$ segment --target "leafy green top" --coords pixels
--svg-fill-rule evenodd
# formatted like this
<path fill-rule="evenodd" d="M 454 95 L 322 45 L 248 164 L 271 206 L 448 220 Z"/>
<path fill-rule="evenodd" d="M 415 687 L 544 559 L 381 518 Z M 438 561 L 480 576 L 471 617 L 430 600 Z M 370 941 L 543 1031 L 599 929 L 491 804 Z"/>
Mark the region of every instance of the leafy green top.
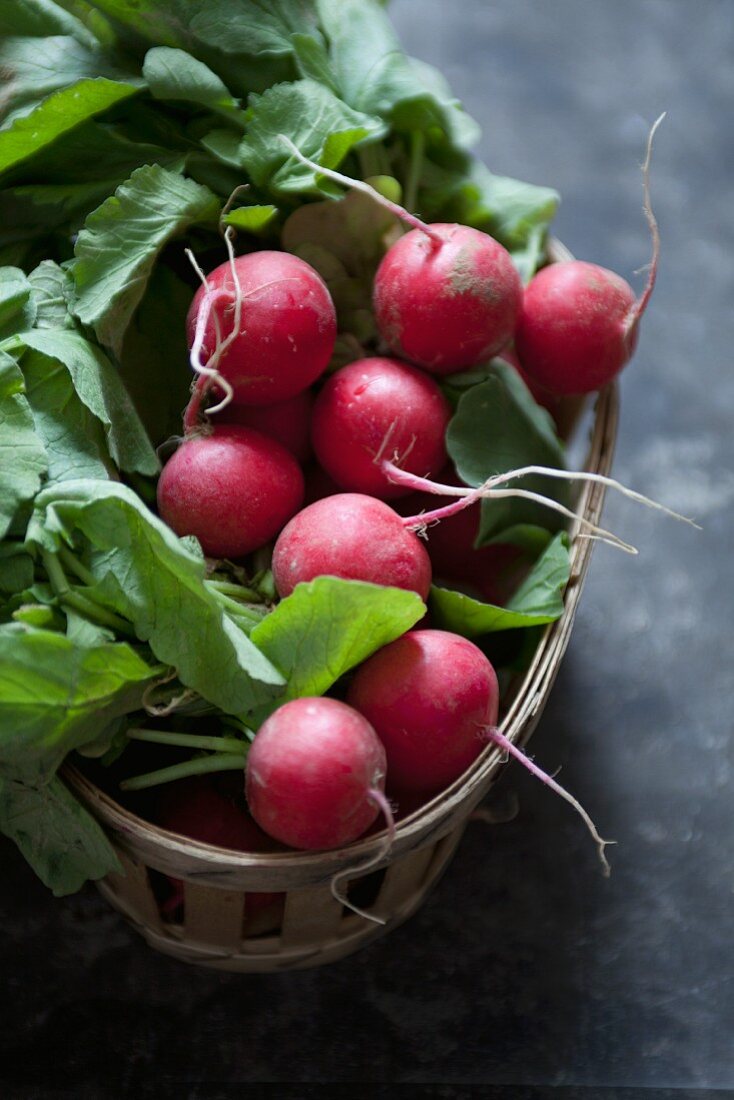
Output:
<path fill-rule="evenodd" d="M 542 260 L 547 230 L 558 201 L 554 191 L 494 175 L 469 152 L 479 132 L 438 72 L 404 54 L 379 0 L 42 0 L 5 0 L 0 15 L 0 66 L 6 79 L 0 109 L 0 829 L 15 840 L 46 883 L 61 894 L 119 867 L 101 830 L 55 775 L 70 750 L 114 756 L 145 711 L 219 722 L 240 738 L 285 698 L 326 692 L 351 668 L 420 620 L 426 608 L 413 593 L 326 577 L 302 586 L 275 607 L 267 560 L 246 577 L 238 566 L 206 563 L 195 541 L 176 538 L 151 511 L 159 465 L 156 449 L 173 434 L 189 388 L 183 319 L 197 281 L 183 253 L 187 245 L 212 266 L 223 261 L 222 223 L 237 231 L 239 249 L 282 246 L 303 256 L 324 275 L 337 305 L 340 332 L 334 366 L 377 347 L 369 295 L 375 268 L 400 226 L 362 194 L 345 196 L 289 153 L 281 134 L 317 163 L 363 179 L 431 219 L 460 220 L 493 233 L 510 249 L 525 279 Z M 449 434 L 450 453 L 468 485 L 520 463 L 561 461 L 561 450 L 548 419 L 510 369 L 497 363 L 446 388 L 457 409 Z M 563 535 L 550 540 L 556 518 L 515 500 L 484 508 L 480 538 L 493 541 L 524 524 L 538 559 L 510 605 L 499 609 L 464 594 L 435 587 L 430 602 L 435 621 L 469 636 L 536 625 L 558 616 L 569 563 Z"/>

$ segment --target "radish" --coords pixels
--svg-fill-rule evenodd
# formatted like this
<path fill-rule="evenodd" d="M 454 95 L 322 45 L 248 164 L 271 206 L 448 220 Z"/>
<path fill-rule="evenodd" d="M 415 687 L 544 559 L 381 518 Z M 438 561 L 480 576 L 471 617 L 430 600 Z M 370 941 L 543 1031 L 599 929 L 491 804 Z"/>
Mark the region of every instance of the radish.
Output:
<path fill-rule="evenodd" d="M 180 536 L 193 535 L 198 538 L 206 555 L 217 558 L 238 558 L 264 545 L 275 536 L 301 505 L 304 491 L 303 475 L 294 457 L 276 441 L 252 429 L 225 425 L 214 428 L 209 435 L 192 436 L 185 440 L 165 465 L 158 483 L 158 508 L 162 519 Z"/>
<path fill-rule="evenodd" d="M 363 581 L 415 591 L 425 600 L 431 585 L 431 566 L 427 551 L 414 533 L 406 529 L 403 520 L 385 503 L 372 497 L 355 494 L 339 494 L 316 501 L 295 515 L 285 527 L 275 543 L 272 561 L 273 577 L 280 597 L 288 596 L 297 584 L 324 575 Z"/>
<path fill-rule="evenodd" d="M 334 305 L 324 282 L 310 265 L 292 254 L 275 251 L 258 251 L 229 260 L 209 273 L 194 298 L 186 321 L 194 370 L 203 362 L 205 375 L 214 372 L 232 388 L 237 404 L 268 405 L 291 397 L 305 389 L 323 373 L 332 355 L 336 334 L 336 317 Z"/>
<path fill-rule="evenodd" d="M 365 662 L 356 673 L 348 691 L 347 701 L 370 721 L 385 747 L 390 782 L 404 791 L 437 791 L 449 785 L 468 768 L 484 749 L 481 732 L 497 723 L 499 690 L 494 669 L 478 647 L 460 636 L 440 630 L 413 630 L 383 648 Z"/>
<path fill-rule="evenodd" d="M 394 243 L 383 258 L 374 280 L 373 305 L 377 327 L 382 340 L 395 352 L 435 374 L 447 375 L 484 362 L 500 351 L 512 340 L 522 303 L 522 283 L 508 251 L 489 235 L 468 226 L 438 223 L 430 226 L 430 234 L 424 229 L 413 229 Z"/>
<path fill-rule="evenodd" d="M 387 499 L 404 495 L 408 490 L 389 481 L 379 464 L 380 457 L 397 458 L 403 468 L 421 474 L 440 469 L 446 460 L 445 434 L 451 415 L 450 407 L 434 380 L 414 367 L 391 358 L 377 357 L 357 361 L 342 368 L 330 377 L 316 400 L 312 422 L 312 440 L 318 460 L 326 471 L 342 488 Z"/>
<path fill-rule="evenodd" d="M 639 322 L 646 304 L 637 301 L 633 290 L 623 278 L 600 266 L 582 261 L 567 261 L 549 265 L 534 276 L 526 289 L 516 339 L 517 348 L 523 370 L 533 381 L 557 394 L 572 395 L 589 393 L 601 388 L 619 373 L 632 356 L 637 342 Z M 655 278 L 653 266 L 650 273 L 650 291 Z"/>
<path fill-rule="evenodd" d="M 492 665 L 476 645 L 454 634 L 436 630 L 410 631 L 375 654 L 362 665 L 352 680 L 347 696 L 348 703 L 370 720 L 385 748 L 390 785 L 405 793 L 438 791 L 453 782 L 477 759 L 488 741 L 515 758 L 577 810 L 596 843 L 605 874 L 610 870 L 603 851 L 610 842 L 601 838 L 589 816 L 577 800 L 533 762 L 496 727 L 498 708 L 498 682 Z"/>
<path fill-rule="evenodd" d="M 247 762 L 246 792 L 250 813 L 265 832 L 286 844 L 299 849 L 327 849 L 349 844 L 367 830 L 382 809 L 390 819 L 390 811 L 384 795 L 386 765 L 384 749 L 368 720 L 345 704 L 329 697 L 298 698 L 281 706 L 262 725 L 251 746 Z"/>
<path fill-rule="evenodd" d="M 216 423 L 236 424 L 253 428 L 274 439 L 292 453 L 300 463 L 306 462 L 311 457 L 311 444 L 310 440 L 311 420 L 314 398 L 311 390 L 307 389 L 292 397 L 270 405 L 245 405 L 232 402 L 217 415 Z"/>
<path fill-rule="evenodd" d="M 653 137 L 664 116 L 660 116 L 650 131 L 643 173 L 645 198 L 644 207 L 652 238 L 653 250 L 646 287 L 639 299 L 628 283 L 619 275 L 595 264 L 576 260 L 551 264 L 537 273 L 526 288 L 516 335 L 516 347 L 523 370 L 532 380 L 556 394 L 575 395 L 590 393 L 609 383 L 629 361 L 637 343 L 640 321 L 647 307 L 655 285 L 659 255 L 659 234 L 649 197 L 649 170 Z"/>

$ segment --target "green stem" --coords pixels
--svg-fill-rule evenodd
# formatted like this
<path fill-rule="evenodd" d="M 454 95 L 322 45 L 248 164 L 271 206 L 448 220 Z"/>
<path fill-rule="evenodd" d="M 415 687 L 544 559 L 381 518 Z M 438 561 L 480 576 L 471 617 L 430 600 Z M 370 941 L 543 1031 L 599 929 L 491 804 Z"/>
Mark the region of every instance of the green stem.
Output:
<path fill-rule="evenodd" d="M 206 580 L 206 586 L 222 594 L 244 602 L 262 602 L 260 595 L 255 589 L 234 583 L 222 581 Z"/>
<path fill-rule="evenodd" d="M 379 155 L 379 147 L 376 143 L 357 149 L 360 167 L 363 177 L 366 178 L 381 174 L 380 170 Z"/>
<path fill-rule="evenodd" d="M 97 584 L 97 579 L 93 575 L 76 557 L 68 548 L 61 547 L 58 552 L 58 557 L 63 564 L 80 580 L 88 586 L 92 587 Z"/>
<path fill-rule="evenodd" d="M 255 624 L 259 623 L 263 616 L 246 605 L 234 600 L 220 592 L 214 591 L 213 594 L 222 607 L 228 612 L 249 622 Z"/>
<path fill-rule="evenodd" d="M 240 753 L 245 757 L 249 748 L 248 744 L 233 737 L 228 737 L 197 735 L 140 728 L 132 728 L 127 731 L 127 737 L 134 740 L 177 747 L 215 751 L 233 754 Z"/>
<path fill-rule="evenodd" d="M 108 627 L 116 632 L 132 638 L 136 638 L 135 632 L 131 624 L 126 620 L 107 610 L 81 593 L 70 589 L 65 593 L 60 594 L 59 598 L 62 605 L 67 606 L 99 625 Z"/>
<path fill-rule="evenodd" d="M 42 561 L 52 587 L 56 595 L 60 597 L 69 592 L 69 583 L 56 555 L 42 549 L 41 553 Z"/>
<path fill-rule="evenodd" d="M 408 210 L 414 211 L 417 201 L 418 189 L 422 172 L 425 143 L 425 138 L 422 131 L 415 130 L 410 133 L 410 156 L 407 175 L 405 183 L 404 204 Z"/>
<path fill-rule="evenodd" d="M 210 756 L 200 757 L 175 765 L 133 777 L 121 782 L 120 787 L 124 790 L 139 790 L 166 783 L 194 775 L 212 773 L 229 770 L 244 770 L 244 759 L 242 754 L 233 755 L 216 753 Z"/>

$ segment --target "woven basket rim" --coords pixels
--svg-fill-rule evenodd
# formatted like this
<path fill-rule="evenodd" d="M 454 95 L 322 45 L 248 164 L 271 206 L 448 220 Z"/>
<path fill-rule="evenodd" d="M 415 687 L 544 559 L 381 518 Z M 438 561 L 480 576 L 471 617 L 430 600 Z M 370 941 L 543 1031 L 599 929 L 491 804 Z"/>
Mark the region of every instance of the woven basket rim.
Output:
<path fill-rule="evenodd" d="M 238 852 L 197 841 L 166 830 L 129 811 L 80 772 L 73 764 L 65 763 L 62 776 L 98 819 L 115 833 L 120 844 L 135 854 L 138 843 L 145 848 L 145 860 L 155 868 L 151 849 L 161 849 L 168 870 L 172 859 L 194 860 L 199 870 L 181 868 L 181 877 L 205 881 L 207 866 L 213 878 L 230 876 L 245 872 L 277 872 L 279 878 L 292 871 L 294 888 L 303 883 L 325 880 L 342 871 L 376 858 L 384 844 L 385 830 L 341 848 L 324 851 L 292 851 L 269 853 Z M 538 720 L 565 651 L 593 548 L 593 540 L 578 537 L 581 515 L 595 523 L 599 520 L 606 492 L 604 484 L 585 482 L 575 508 L 576 518 L 571 527 L 571 571 L 564 597 L 564 610 L 559 620 L 547 625 L 535 651 L 532 662 L 518 684 L 499 728 L 513 743 L 524 743 Z M 466 772 L 434 798 L 397 823 L 393 847 L 376 868 L 385 865 L 398 856 L 448 832 L 482 798 L 504 761 L 500 749 L 489 744 Z M 609 474 L 615 446 L 619 404 L 617 383 L 613 383 L 597 395 L 590 447 L 584 467 L 603 474 Z M 548 254 L 553 261 L 571 258 L 563 245 L 553 241 Z"/>

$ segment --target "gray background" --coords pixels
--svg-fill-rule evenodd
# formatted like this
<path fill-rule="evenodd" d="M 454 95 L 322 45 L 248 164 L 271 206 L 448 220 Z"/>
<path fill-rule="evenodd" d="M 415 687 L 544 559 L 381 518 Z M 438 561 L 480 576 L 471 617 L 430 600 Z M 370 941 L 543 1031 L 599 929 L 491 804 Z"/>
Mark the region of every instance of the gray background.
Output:
<path fill-rule="evenodd" d="M 583 800 L 605 835 L 617 838 L 611 880 L 601 878 L 590 839 L 568 807 L 514 767 L 507 770 L 493 800 L 517 793 L 521 812 L 506 825 L 472 824 L 450 871 L 421 913 L 382 942 L 334 968 L 294 975 L 237 977 L 191 970 L 150 952 L 93 892 L 56 902 L 38 885 L 9 844 L 4 843 L 0 961 L 7 988 L 0 1002 L 0 1074 L 13 1098 L 65 1088 L 74 1096 L 102 1096 L 122 1088 L 136 1095 L 178 1082 L 180 1097 L 241 1095 L 244 1082 L 352 1082 L 351 1095 L 393 1095 L 370 1084 L 442 1083 L 447 1087 L 415 1095 L 505 1097 L 575 1097 L 699 1096 L 698 1089 L 734 1090 L 734 999 L 730 942 L 733 897 L 731 745 L 734 651 L 731 630 L 734 372 L 731 368 L 734 6 L 727 0 L 395 0 L 393 14 L 409 51 L 440 66 L 483 127 L 482 154 L 495 171 L 557 186 L 565 198 L 556 231 L 578 256 L 604 263 L 628 277 L 649 259 L 638 172 L 648 126 L 663 109 L 669 112 L 655 151 L 652 186 L 664 244 L 660 278 L 634 363 L 623 378 L 622 422 L 615 472 L 624 482 L 701 520 L 700 534 L 620 499 L 608 500 L 606 523 L 641 548 L 639 559 L 597 548 L 568 655 L 532 752 Z M 291 1095 L 317 1095 L 301 1085 Z"/>

